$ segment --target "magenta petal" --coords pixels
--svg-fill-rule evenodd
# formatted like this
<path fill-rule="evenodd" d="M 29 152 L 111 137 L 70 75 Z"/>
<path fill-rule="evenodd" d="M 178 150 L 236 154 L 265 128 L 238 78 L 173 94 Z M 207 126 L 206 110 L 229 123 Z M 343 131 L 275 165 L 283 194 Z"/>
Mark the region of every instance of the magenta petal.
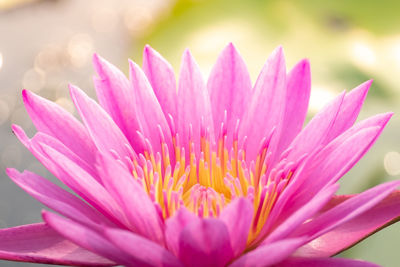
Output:
<path fill-rule="evenodd" d="M 283 120 L 283 116 L 285 108 L 286 92 L 286 69 L 284 56 L 282 47 L 278 47 L 270 56 L 264 66 L 255 84 L 249 106 L 246 111 L 240 127 L 240 139 L 247 135 L 247 157 L 254 159 L 260 148 L 260 144 L 264 137 L 268 137 L 274 128 L 276 129 L 273 141 L 270 145 L 269 150 L 274 155 Z"/>
<path fill-rule="evenodd" d="M 226 265 L 233 257 L 233 252 L 230 243 L 229 233 L 225 223 L 217 219 L 201 219 L 190 223 L 184 228 L 180 235 L 179 256 L 180 260 L 187 266 L 195 267 L 199 266 L 208 266 L 221 267 Z"/>
<path fill-rule="evenodd" d="M 175 255 L 179 255 L 179 241 L 180 235 L 185 226 L 190 223 L 194 221 L 200 219 L 196 215 L 189 211 L 185 207 L 181 207 L 175 214 L 166 221 L 165 226 L 166 224 L 165 236 L 166 242 L 168 249 L 174 253 Z"/>
<path fill-rule="evenodd" d="M 300 227 L 294 234 L 298 236 L 303 235 L 310 236 L 310 241 L 332 230 L 364 213 L 375 206 L 393 191 L 397 187 L 400 185 L 400 181 L 392 181 L 394 182 L 389 182 L 376 186 L 345 201 L 331 209 L 325 212 L 318 217 Z"/>
<path fill-rule="evenodd" d="M 295 65 L 288 75 L 287 80 L 287 91 L 285 109 L 282 130 L 280 138 L 279 152 L 282 152 L 290 143 L 302 129 L 307 114 L 311 85 L 311 79 L 310 64 L 308 60 L 304 59 Z"/>
<path fill-rule="evenodd" d="M 134 101 L 135 96 L 130 83 L 123 73 L 117 68 L 102 58 L 95 54 L 93 58 L 93 63 L 99 76 L 94 78 L 94 81 L 96 92 L 100 105 L 104 108 L 121 130 L 132 146 L 135 147 L 136 151 L 141 152 L 143 144 L 139 140 L 136 132 L 142 130 L 137 112 L 136 106 Z"/>
<path fill-rule="evenodd" d="M 78 222 L 67 219 L 47 211 L 43 211 L 42 215 L 45 222 L 58 233 L 79 246 L 102 256 L 118 263 L 128 265 L 132 261 L 132 257 L 128 254 L 125 253 L 113 244 L 104 236 L 100 233 L 93 229 L 80 224 Z"/>
<path fill-rule="evenodd" d="M 241 254 L 244 250 L 246 246 L 247 238 L 249 233 L 250 227 L 253 217 L 253 205 L 248 199 L 244 198 L 237 198 L 231 202 L 228 206 L 223 209 L 219 217 L 226 224 L 230 236 L 230 240 L 233 251 L 235 257 Z"/>
<path fill-rule="evenodd" d="M 119 202 L 124 211 L 130 224 L 136 232 L 152 240 L 161 244 L 164 242 L 163 225 L 154 205 L 142 186 L 140 185 L 123 165 L 106 155 L 99 155 L 97 167 L 107 190 L 114 199 Z"/>
<path fill-rule="evenodd" d="M 177 101 L 176 82 L 175 75 L 172 66 L 157 52 L 148 45 L 146 45 L 144 49 L 143 56 L 143 70 L 151 84 L 151 85 L 165 115 L 168 116 L 169 113 L 174 119 L 176 116 Z"/>
<path fill-rule="evenodd" d="M 144 266 L 167 267 L 183 267 L 183 264 L 173 255 L 169 251 L 157 244 L 131 232 L 117 229 L 107 229 L 105 232 L 106 235 L 114 244 L 116 246 L 126 253 L 132 256 L 137 262 L 131 262 L 129 266 Z"/>
<path fill-rule="evenodd" d="M 291 239 L 287 239 L 280 241 L 275 242 L 265 245 L 257 247 L 256 249 L 245 254 L 231 264 L 230 267 L 263 267 L 273 265 L 278 263 L 290 256 L 305 240 L 305 238 L 295 238 Z"/>
<path fill-rule="evenodd" d="M 95 147 L 91 139 L 90 139 L 87 131 L 81 123 L 68 112 L 56 104 L 41 97 L 27 90 L 23 90 L 23 100 L 28 113 L 32 120 L 37 130 L 52 136 L 59 140 L 72 151 L 83 159 L 89 164 L 93 164 L 95 159 L 94 156 Z M 64 129 L 70 129 L 67 131 Z"/>
<path fill-rule="evenodd" d="M 178 96 L 177 117 L 176 128 L 185 149 L 189 147 L 190 129 L 190 125 L 192 129 L 192 138 L 196 146 L 197 152 L 199 152 L 201 127 L 202 121 L 204 122 L 204 126 L 209 129 L 211 139 L 213 139 L 213 121 L 209 96 L 199 68 L 193 57 L 187 49 L 183 54 L 181 70 L 179 78 Z M 189 149 L 186 149 L 187 156 L 189 151 Z"/>
<path fill-rule="evenodd" d="M 249 101 L 251 94 L 251 80 L 246 66 L 243 60 L 235 48 L 232 43 L 223 50 L 212 70 L 208 80 L 207 86 L 210 96 L 214 122 L 214 128 L 217 134 L 219 132 L 221 127 L 221 123 L 223 123 L 228 137 L 227 143 L 232 145 L 233 135 L 238 120 L 241 120 Z M 225 111 L 226 113 L 226 122 L 225 119 Z"/>
<path fill-rule="evenodd" d="M 302 257 L 329 257 L 335 255 L 359 242 L 370 235 L 399 220 L 400 212 L 400 191 L 396 191 L 388 196 L 372 208 L 358 216 L 339 226 L 325 234 L 313 240 L 296 251 L 296 255 Z M 328 203 L 329 208 L 333 208 L 344 201 L 357 195 L 352 196 L 339 196 L 332 199 L 331 203 Z"/>
<path fill-rule="evenodd" d="M 0 259 L 5 260 L 20 261 L 37 263 L 82 266 L 112 266 L 116 265 L 115 263 L 76 245 L 67 240 L 42 222 L 37 224 L 26 225 L 5 229 L 0 229 Z"/>
<path fill-rule="evenodd" d="M 48 207 L 70 218 L 75 218 L 82 223 L 90 225 L 103 224 L 112 225 L 109 220 L 89 206 L 84 202 L 75 196 L 45 179 L 35 174 L 25 170 L 22 174 L 14 169 L 7 169 L 6 171 L 9 177 L 19 186 L 29 194 Z"/>
<path fill-rule="evenodd" d="M 82 91 L 78 88 L 71 85 L 70 88 L 71 97 L 82 119 L 88 130 L 91 137 L 99 150 L 105 153 L 112 151 L 116 152 L 121 159 L 125 159 L 125 157 L 131 158 L 134 152 L 130 146 L 128 141 L 121 131 L 111 118 L 95 101 L 91 99 Z"/>
<path fill-rule="evenodd" d="M 379 267 L 379 265 L 365 261 L 349 259 L 341 258 L 290 258 L 278 264 L 281 267 L 318 267 L 322 266 L 327 267 Z"/>

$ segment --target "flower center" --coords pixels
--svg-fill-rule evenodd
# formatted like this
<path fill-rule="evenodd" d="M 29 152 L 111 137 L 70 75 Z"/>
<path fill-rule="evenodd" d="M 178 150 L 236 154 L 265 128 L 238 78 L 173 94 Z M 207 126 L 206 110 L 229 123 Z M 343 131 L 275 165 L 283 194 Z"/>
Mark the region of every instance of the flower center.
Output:
<path fill-rule="evenodd" d="M 268 150 L 270 138 L 266 138 L 261 142 L 259 152 L 254 160 L 247 161 L 245 150 L 245 137 L 239 148 L 238 126 L 235 131 L 228 151 L 227 133 L 222 124 L 220 133 L 215 144 L 211 144 L 209 130 L 202 128 L 198 148 L 193 140 L 192 132 L 190 130 L 188 148 L 181 145 L 179 133 L 172 133 L 172 154 L 161 132 L 161 152 L 154 152 L 150 142 L 142 136 L 143 141 L 146 145 L 145 151 L 137 156 L 133 161 L 132 174 L 140 182 L 158 208 L 164 219 L 171 217 L 182 205 L 200 217 L 217 217 L 225 206 L 237 197 L 247 197 L 254 205 L 254 217 L 248 240 L 249 244 L 257 237 L 266 221 L 279 195 L 287 185 L 294 170 L 294 164 L 289 164 L 284 160 L 279 163 L 277 167 L 269 171 L 268 165 L 271 154 Z M 172 159 L 170 155 L 175 155 Z"/>

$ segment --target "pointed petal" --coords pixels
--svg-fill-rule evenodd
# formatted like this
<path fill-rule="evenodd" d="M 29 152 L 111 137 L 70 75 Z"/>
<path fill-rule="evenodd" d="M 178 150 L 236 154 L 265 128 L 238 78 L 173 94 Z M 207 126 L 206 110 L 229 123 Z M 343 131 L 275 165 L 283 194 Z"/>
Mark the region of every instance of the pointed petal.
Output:
<path fill-rule="evenodd" d="M 364 83 L 353 89 L 353 90 L 346 94 L 337 117 L 334 124 L 327 137 L 328 140 L 333 140 L 334 138 L 342 133 L 353 125 L 357 118 L 372 82 L 371 80 Z"/>
<path fill-rule="evenodd" d="M 276 148 L 283 120 L 283 116 L 285 108 L 286 90 L 286 72 L 285 61 L 282 48 L 278 47 L 268 59 L 259 76 L 254 87 L 249 106 L 241 124 L 239 134 L 243 138 L 247 135 L 247 157 L 253 159 L 259 151 L 261 141 L 271 133 L 274 128 L 277 129 L 270 144 L 269 151 L 273 153 Z"/>
<path fill-rule="evenodd" d="M 379 265 L 372 263 L 359 260 L 340 258 L 290 258 L 278 264 L 281 267 L 317 267 L 321 266 L 330 267 L 379 267 Z"/>
<path fill-rule="evenodd" d="M 150 140 L 154 151 L 161 151 L 160 137 L 159 128 L 160 128 L 167 144 L 171 145 L 170 129 L 165 116 L 148 80 L 143 72 L 138 65 L 131 61 L 129 61 L 130 73 L 130 78 L 137 101 L 136 103 L 139 108 L 141 123 L 144 136 Z"/>
<path fill-rule="evenodd" d="M 172 66 L 157 52 L 148 45 L 146 45 L 144 49 L 143 56 L 143 70 L 147 77 L 151 85 L 165 115 L 170 114 L 174 119 L 176 116 L 177 96 L 175 75 Z"/>
<path fill-rule="evenodd" d="M 130 83 L 123 73 L 117 68 L 96 54 L 93 57 L 93 64 L 99 76 L 94 78 L 94 82 L 97 96 L 100 104 L 111 117 L 121 130 L 130 143 L 138 152 L 142 152 L 143 145 L 139 140 L 136 132 L 142 130 L 136 108 L 135 103 L 135 97 Z"/>
<path fill-rule="evenodd" d="M 28 171 L 21 173 L 14 169 L 7 169 L 6 171 L 8 176 L 19 186 L 29 194 L 48 207 L 60 213 L 61 214 L 70 218 L 75 218 L 82 223 L 94 226 L 96 224 L 114 225 L 110 221 L 81 200 L 75 196 L 45 179 L 35 174 Z"/>
<path fill-rule="evenodd" d="M 87 131 L 81 123 L 69 113 L 56 104 L 32 93 L 24 89 L 22 93 L 25 107 L 34 124 L 38 131 L 45 133 L 59 140 L 72 151 L 83 159 L 89 164 L 93 164 L 95 159 L 95 147 L 89 136 Z M 67 131 L 64 129 L 70 129 Z"/>
<path fill-rule="evenodd" d="M 135 232 L 163 245 L 163 226 L 154 205 L 142 186 L 134 178 L 123 165 L 106 155 L 99 155 L 97 167 L 107 190 L 114 199 L 119 202 Z"/>
<path fill-rule="evenodd" d="M 219 218 L 226 224 L 230 237 L 231 244 L 235 257 L 241 254 L 244 250 L 246 246 L 247 238 L 249 233 L 250 227 L 253 217 L 253 205 L 248 199 L 244 198 L 238 198 L 233 201 L 225 208 L 222 211 Z"/>
<path fill-rule="evenodd" d="M 221 220 L 215 219 L 200 219 L 188 224 L 183 230 L 180 236 L 179 257 L 182 262 L 187 266 L 197 267 L 198 266 L 210 266 L 221 267 L 226 265 L 233 257 L 233 252 L 230 244 L 229 235 L 227 228 Z"/>
<path fill-rule="evenodd" d="M 129 264 L 133 258 L 131 256 L 125 253 L 112 244 L 112 243 L 99 233 L 91 228 L 82 225 L 74 221 L 66 219 L 62 217 L 47 211 L 43 211 L 42 214 L 44 221 L 53 229 L 59 234 L 79 246 L 120 264 Z"/>
<path fill-rule="evenodd" d="M 88 130 L 91 137 L 99 150 L 105 153 L 109 153 L 113 149 L 121 159 L 125 159 L 126 157 L 131 158 L 134 152 L 130 146 L 128 141 L 121 131 L 111 118 L 95 101 L 91 99 L 82 91 L 78 88 L 70 85 L 70 89 L 71 97 L 82 119 Z"/>
<path fill-rule="evenodd" d="M 281 133 L 279 149 L 278 148 L 279 153 L 286 149 L 290 143 L 301 130 L 303 126 L 307 113 L 311 87 L 311 79 L 310 64 L 308 60 L 304 59 L 295 65 L 288 75 L 287 80 L 287 89 L 285 110 L 284 112 L 283 129 Z"/>
<path fill-rule="evenodd" d="M 304 238 L 295 238 L 291 239 L 287 239 L 269 244 L 268 245 L 260 246 L 254 250 L 247 253 L 242 256 L 231 264 L 230 267 L 259 267 L 270 266 L 278 263 L 290 256 L 304 241 Z"/>
<path fill-rule="evenodd" d="M 214 128 L 217 134 L 221 127 L 221 123 L 226 123 L 225 127 L 228 134 L 228 146 L 232 143 L 233 135 L 237 121 L 241 119 L 244 113 L 251 95 L 251 80 L 246 66 L 243 60 L 231 42 L 222 52 L 212 70 L 208 80 L 207 87 L 210 95 L 214 124 Z M 226 122 L 224 122 L 225 112 L 226 112 Z"/>
<path fill-rule="evenodd" d="M 131 262 L 131 266 L 144 266 L 167 267 L 183 267 L 183 264 L 173 255 L 167 250 L 161 246 L 142 237 L 131 232 L 117 229 L 107 229 L 105 232 L 106 235 L 111 241 L 116 246 L 126 253 L 130 255 L 138 261 L 134 262 Z"/>
<path fill-rule="evenodd" d="M 201 121 L 204 120 L 204 126 L 210 130 L 210 134 L 213 141 L 213 123 L 209 96 L 199 68 L 193 57 L 187 49 L 183 55 L 181 70 L 179 78 L 178 101 L 177 111 L 178 115 L 176 126 L 184 147 L 189 147 L 189 130 L 191 125 L 193 134 L 192 138 L 198 152 L 200 145 Z M 186 150 L 188 156 L 188 150 Z"/>
<path fill-rule="evenodd" d="M 335 255 L 359 242 L 374 233 L 399 220 L 400 216 L 400 191 L 395 191 L 384 199 L 371 209 L 349 221 L 339 226 L 325 234 L 313 240 L 296 251 L 296 256 L 307 257 L 329 257 Z M 355 195 L 351 196 L 336 196 L 329 204 L 328 202 L 329 209 L 334 207 L 348 199 L 357 196 Z"/>
<path fill-rule="evenodd" d="M 327 137 L 335 122 L 344 99 L 345 93 L 343 92 L 324 107 L 321 111 L 317 113 L 301 132 L 297 135 L 290 145 L 289 145 L 292 149 L 287 157 L 289 161 L 295 160 L 301 156 L 306 153 L 310 153 L 315 150 L 319 146 L 324 145 L 328 143 Z"/>
<path fill-rule="evenodd" d="M 112 266 L 116 265 L 115 263 L 76 245 L 67 240 L 48 226 L 43 223 L 39 223 L 4 229 L 0 229 L 0 259 L 5 260 L 19 261 L 37 263 L 82 266 Z"/>
<path fill-rule="evenodd" d="M 182 206 L 174 215 L 174 216 L 169 218 L 166 222 L 165 238 L 168 249 L 176 255 L 180 254 L 179 253 L 179 241 L 180 235 L 185 226 L 190 223 L 196 220 L 199 220 L 199 218 L 191 212 Z"/>
<path fill-rule="evenodd" d="M 327 211 L 308 223 L 299 228 L 295 235 L 305 235 L 310 236 L 310 241 L 318 237 L 355 218 L 372 208 L 380 202 L 392 192 L 400 185 L 400 181 L 392 181 L 394 182 L 389 182 L 379 185 L 343 202 L 335 207 Z"/>

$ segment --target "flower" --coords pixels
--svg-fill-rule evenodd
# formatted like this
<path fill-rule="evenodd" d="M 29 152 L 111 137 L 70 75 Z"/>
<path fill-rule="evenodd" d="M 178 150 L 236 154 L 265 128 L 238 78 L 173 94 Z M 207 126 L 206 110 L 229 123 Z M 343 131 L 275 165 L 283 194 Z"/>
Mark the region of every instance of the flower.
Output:
<path fill-rule="evenodd" d="M 387 182 L 357 195 L 335 196 L 339 180 L 367 151 L 379 136 L 392 114 L 380 114 L 354 124 L 371 83 L 367 81 L 348 93 L 344 92 L 334 99 L 303 128 L 310 91 L 310 69 L 308 60 L 301 60 L 287 75 L 282 47 L 277 48 L 267 61 L 253 88 L 244 62 L 230 43 L 217 60 L 206 85 L 189 50 L 184 53 L 177 87 L 172 67 L 150 46 L 145 46 L 143 68 L 130 61 L 130 80 L 115 67 L 98 56 L 94 55 L 94 65 L 99 76 L 93 79 L 99 104 L 75 86 L 70 85 L 70 95 L 83 123 L 55 104 L 28 91 L 23 90 L 23 101 L 38 132 L 31 140 L 19 126 L 13 125 L 14 133 L 45 167 L 76 194 L 70 193 L 34 173 L 7 168 L 9 177 L 29 194 L 60 215 L 43 210 L 43 223 L 0 230 L 0 255 L 1 259 L 70 265 L 99 266 L 121 265 L 134 266 L 266 266 L 277 264 L 284 266 L 336 265 L 373 266 L 365 262 L 331 257 L 395 221 L 400 214 L 400 192 L 395 190 L 400 181 Z"/>

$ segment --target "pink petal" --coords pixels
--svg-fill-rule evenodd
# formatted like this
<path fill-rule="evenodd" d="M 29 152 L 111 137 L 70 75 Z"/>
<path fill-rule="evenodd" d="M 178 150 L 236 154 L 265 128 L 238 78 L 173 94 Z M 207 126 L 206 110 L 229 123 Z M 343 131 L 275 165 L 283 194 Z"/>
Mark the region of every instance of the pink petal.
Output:
<path fill-rule="evenodd" d="M 147 266 L 170 267 L 183 267 L 183 264 L 173 255 L 167 250 L 159 245 L 131 232 L 117 229 L 107 229 L 105 232 L 106 236 L 113 242 L 113 244 L 129 255 L 136 259 L 136 262 L 131 262 L 130 266 Z"/>
<path fill-rule="evenodd" d="M 379 267 L 379 265 L 372 263 L 359 260 L 348 259 L 342 258 L 311 258 L 313 259 L 307 258 L 290 258 L 278 264 L 281 267 L 318 267 L 322 266 L 327 267 Z"/>
<path fill-rule="evenodd" d="M 310 236 L 310 241 L 320 236 L 353 219 L 371 209 L 391 193 L 394 189 L 400 185 L 400 181 L 395 181 L 382 184 L 372 188 L 347 200 L 327 211 L 308 223 L 299 228 L 295 235 L 305 235 Z"/>
<path fill-rule="evenodd" d="M 89 136 L 87 131 L 81 123 L 69 113 L 56 104 L 32 93 L 24 89 L 22 93 L 24 103 L 28 113 L 34 123 L 37 130 L 52 136 L 59 140 L 72 151 L 83 159 L 89 164 L 93 164 L 95 159 L 94 156 L 95 147 Z M 70 129 L 67 131 L 64 129 Z"/>
<path fill-rule="evenodd" d="M 140 185 L 123 165 L 106 155 L 99 155 L 97 167 L 107 190 L 114 199 L 119 202 L 134 230 L 138 233 L 158 243 L 163 244 L 164 241 L 163 226 L 154 205 L 147 194 L 144 190 L 141 184 Z"/>
<path fill-rule="evenodd" d="M 343 102 L 338 115 L 333 126 L 328 135 L 327 139 L 332 140 L 353 125 L 357 118 L 372 82 L 372 80 L 370 80 L 360 85 L 345 95 Z"/>
<path fill-rule="evenodd" d="M 170 129 L 165 116 L 148 80 L 143 72 L 138 65 L 131 61 L 129 61 L 130 71 L 130 77 L 137 102 L 136 103 L 137 107 L 140 107 L 139 111 L 144 136 L 149 139 L 153 147 L 154 151 L 161 151 L 160 136 L 159 128 L 160 128 L 167 144 L 171 144 Z"/>
<path fill-rule="evenodd" d="M 179 255 L 179 241 L 180 235 L 185 226 L 190 223 L 194 221 L 200 219 L 196 215 L 189 211 L 185 207 L 181 207 L 175 214 L 166 221 L 166 225 L 165 236 L 166 242 L 168 249 L 174 253 L 175 255 Z"/>
<path fill-rule="evenodd" d="M 284 150 L 302 129 L 307 114 L 311 85 L 311 79 L 310 64 L 308 60 L 304 59 L 295 65 L 288 75 L 287 80 L 287 87 L 286 102 L 282 129 L 280 140 L 279 151 L 278 153 Z"/>
<path fill-rule="evenodd" d="M 7 169 L 6 171 L 9 177 L 19 186 L 29 194 L 48 207 L 70 218 L 75 218 L 82 223 L 94 226 L 97 224 L 113 225 L 110 221 L 74 195 L 55 185 L 49 181 L 31 172 L 25 171 L 21 174 L 16 169 Z"/>
<path fill-rule="evenodd" d="M 273 153 L 276 148 L 283 120 L 283 116 L 285 108 L 286 90 L 286 76 L 285 61 L 282 48 L 278 47 L 267 60 L 258 78 L 254 87 L 249 106 L 241 124 L 239 134 L 241 138 L 247 137 L 247 152 L 246 154 L 248 159 L 255 159 L 256 155 L 259 151 L 261 142 L 264 138 L 269 136 L 274 128 L 276 128 L 272 143 L 270 143 L 269 151 Z"/>
<path fill-rule="evenodd" d="M 251 80 L 246 66 L 243 60 L 231 42 L 222 52 L 212 70 L 208 81 L 207 86 L 210 96 L 214 122 L 214 128 L 217 133 L 220 131 L 221 123 L 224 123 L 228 134 L 228 148 L 232 143 L 233 135 L 238 120 L 242 119 L 242 117 L 251 95 Z M 225 114 L 226 110 L 226 121 L 224 120 Z"/>
<path fill-rule="evenodd" d="M 143 56 L 143 70 L 147 77 L 151 85 L 165 115 L 170 114 L 174 119 L 176 116 L 177 95 L 176 88 L 176 82 L 175 75 L 173 69 L 169 63 L 157 52 L 148 45 L 146 45 L 144 49 Z"/>
<path fill-rule="evenodd" d="M 400 212 L 400 191 L 396 191 L 388 196 L 372 208 L 358 216 L 339 226 L 325 234 L 313 240 L 296 251 L 296 255 L 304 257 L 329 257 L 335 255 L 359 242 L 370 235 L 399 220 Z M 335 197 L 329 204 L 328 202 L 329 209 L 336 206 L 346 200 L 355 197 L 355 196 L 341 196 Z"/>
<path fill-rule="evenodd" d="M 134 153 L 131 148 L 128 141 L 121 131 L 111 118 L 95 101 L 91 99 L 81 90 L 71 85 L 70 88 L 71 97 L 83 121 L 87 128 L 92 139 L 100 151 L 107 153 L 111 151 L 115 151 L 121 159 L 125 159 L 126 157 L 131 158 Z"/>
<path fill-rule="evenodd" d="M 94 78 L 94 82 L 97 95 L 100 104 L 108 113 L 121 130 L 125 136 L 130 142 L 137 152 L 142 152 L 143 145 L 138 137 L 137 131 L 143 132 L 139 120 L 139 118 L 134 100 L 135 96 L 130 83 L 123 73 L 117 68 L 102 58 L 95 54 L 93 58 L 93 63 L 99 76 Z"/>
<path fill-rule="evenodd" d="M 267 244 L 274 241 L 285 238 L 288 236 L 296 229 L 308 219 L 313 217 L 332 197 L 332 196 L 338 189 L 339 187 L 336 183 L 322 190 L 314 197 L 308 202 L 287 218 L 284 222 L 279 224 L 263 242 L 262 244 Z M 259 234 L 262 235 L 263 231 Z"/>
<path fill-rule="evenodd" d="M 256 249 L 245 254 L 231 264 L 230 267 L 263 267 L 273 265 L 278 263 L 290 256 L 302 243 L 304 243 L 305 238 L 294 238 L 292 239 L 287 239 L 280 241 L 257 247 Z"/>
<path fill-rule="evenodd" d="M 37 263 L 82 266 L 112 266 L 116 265 L 115 263 L 80 247 L 72 243 L 64 238 L 48 226 L 42 223 L 27 225 L 4 229 L 0 229 L 0 259 L 5 260 L 20 261 Z"/>
<path fill-rule="evenodd" d="M 339 112 L 344 99 L 345 94 L 344 92 L 333 100 L 314 116 L 310 122 L 306 126 L 296 137 L 289 146 L 292 149 L 287 157 L 289 161 L 291 160 L 295 160 L 301 156 L 306 153 L 310 153 L 315 150 L 318 146 L 327 144 L 328 141 L 327 138 L 335 122 Z"/>
<path fill-rule="evenodd" d="M 201 127 L 201 121 L 204 121 L 204 126 L 209 129 L 211 138 L 213 141 L 213 123 L 209 97 L 199 68 L 188 50 L 186 50 L 183 55 L 181 70 L 179 78 L 178 101 L 177 111 L 178 115 L 176 126 L 184 147 L 189 147 L 190 124 L 192 128 L 192 138 L 196 147 L 196 151 L 199 152 Z M 188 148 L 186 151 L 188 156 Z"/>
<path fill-rule="evenodd" d="M 249 233 L 250 227 L 253 217 L 253 205 L 248 199 L 244 198 L 237 198 L 230 203 L 227 207 L 223 209 L 219 217 L 226 225 L 230 236 L 230 240 L 233 251 L 235 257 L 241 254 L 244 250 L 246 246 L 247 238 Z"/>
<path fill-rule="evenodd" d="M 126 219 L 120 208 L 116 202 L 101 184 L 100 184 L 79 166 L 65 156 L 48 146 L 41 144 L 40 147 L 43 156 L 41 162 L 59 179 L 81 197 L 98 210 L 105 215 L 115 223 L 120 224 L 122 223 L 127 225 Z"/>
<path fill-rule="evenodd" d="M 179 258 L 186 266 L 196 267 L 197 266 L 208 266 L 221 267 L 226 265 L 233 257 L 233 252 L 230 244 L 229 233 L 225 224 L 221 220 L 215 219 L 201 219 L 190 223 L 184 228 L 180 235 Z"/>
<path fill-rule="evenodd" d="M 114 245 L 102 235 L 96 231 L 92 229 L 73 221 L 64 218 L 52 213 L 43 210 L 42 214 L 44 221 L 53 229 L 59 234 L 79 246 L 120 264 L 128 264 L 132 261 L 132 257 L 122 251 Z"/>

